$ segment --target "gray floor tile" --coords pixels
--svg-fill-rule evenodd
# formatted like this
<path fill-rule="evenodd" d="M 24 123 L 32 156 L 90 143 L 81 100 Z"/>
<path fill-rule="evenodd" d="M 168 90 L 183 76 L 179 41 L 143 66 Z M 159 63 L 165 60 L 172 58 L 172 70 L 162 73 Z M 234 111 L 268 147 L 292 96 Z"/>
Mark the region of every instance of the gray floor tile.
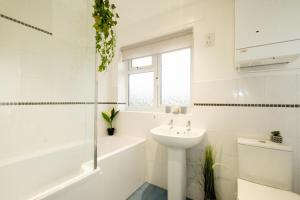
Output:
<path fill-rule="evenodd" d="M 141 187 L 134 192 L 127 200 L 167 200 L 167 190 L 164 189 L 148 183 L 144 183 Z M 186 198 L 188 199 L 186 200 L 192 200 L 190 199 Z"/>

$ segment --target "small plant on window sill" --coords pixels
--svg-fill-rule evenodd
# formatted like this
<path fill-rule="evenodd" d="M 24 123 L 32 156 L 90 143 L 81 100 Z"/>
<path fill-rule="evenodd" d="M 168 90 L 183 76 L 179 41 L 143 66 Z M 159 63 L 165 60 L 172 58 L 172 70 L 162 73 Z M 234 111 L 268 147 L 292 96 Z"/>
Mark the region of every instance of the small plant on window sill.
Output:
<path fill-rule="evenodd" d="M 115 4 L 111 4 L 108 0 L 95 0 L 94 7 L 93 5 L 94 10 L 93 15 L 95 22 L 93 26 L 96 32 L 96 37 L 95 35 L 96 43 L 96 52 L 100 54 L 100 63 L 98 67 L 98 71 L 101 72 L 105 71 L 108 66 L 111 62 L 115 54 L 116 38 L 115 26 L 117 25 L 117 20 L 119 17 L 118 12 L 117 14 L 115 10 L 116 8 Z"/>
<path fill-rule="evenodd" d="M 114 107 L 111 111 L 103 112 L 102 111 L 102 116 L 103 118 L 107 123 L 109 127 L 107 129 L 108 135 L 112 136 L 114 134 L 115 128 L 113 128 L 113 121 L 119 112 L 119 110 L 117 111 L 115 111 Z"/>

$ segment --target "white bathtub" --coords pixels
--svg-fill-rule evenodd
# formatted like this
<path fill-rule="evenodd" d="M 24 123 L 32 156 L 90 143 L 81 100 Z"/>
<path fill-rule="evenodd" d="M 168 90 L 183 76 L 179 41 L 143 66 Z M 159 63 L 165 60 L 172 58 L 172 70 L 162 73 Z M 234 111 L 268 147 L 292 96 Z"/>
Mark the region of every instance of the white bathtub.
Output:
<path fill-rule="evenodd" d="M 145 139 L 134 137 L 109 137 L 100 138 L 99 145 L 99 149 L 98 166 L 100 167 L 102 174 L 99 178 L 99 185 L 96 184 L 96 188 L 97 192 L 95 198 L 91 197 L 90 199 L 99 200 L 124 200 L 128 197 L 138 188 L 145 182 Z M 78 199 L 82 200 L 84 196 Z M 63 200 L 64 198 L 59 199 Z"/>
<path fill-rule="evenodd" d="M 145 139 L 133 137 L 116 136 L 110 137 L 105 137 L 99 138 L 98 165 L 101 171 L 87 176 L 56 192 L 42 199 L 47 200 L 84 200 L 82 199 L 91 200 L 124 200 L 133 192 L 145 182 L 144 164 L 145 162 Z M 92 162 L 84 164 L 91 167 Z"/>
<path fill-rule="evenodd" d="M 81 164 L 91 159 L 91 156 L 88 149 L 88 142 L 78 142 L 71 144 L 31 154 L 13 158 L 8 160 L 2 160 L 0 163 L 0 200 L 24 200 L 29 199 L 36 195 L 68 180 L 82 173 Z"/>
<path fill-rule="evenodd" d="M 11 185 L 7 186 L 8 191 L 3 194 L 0 187 L 0 200 L 22 200 L 26 199 L 35 200 L 41 199 L 46 200 L 80 200 L 84 199 L 89 200 L 124 200 L 141 185 L 145 182 L 144 162 L 145 156 L 145 139 L 133 137 L 119 136 L 108 136 L 99 138 L 98 157 L 98 170 L 93 170 L 93 161 L 85 162 L 80 169 L 72 169 L 72 166 L 75 162 L 69 160 L 76 160 L 76 156 L 82 153 L 86 154 L 87 147 L 83 144 L 70 148 L 64 148 L 64 152 L 60 151 L 56 151 L 49 154 L 43 154 L 32 160 L 30 159 L 25 161 L 32 167 L 29 171 L 31 174 L 27 173 L 26 178 L 23 176 L 18 180 L 15 180 L 10 183 L 18 183 L 18 188 Z M 57 169 L 64 165 L 68 166 L 64 172 L 66 174 L 56 173 L 57 170 L 52 170 L 50 166 L 54 166 L 58 165 Z M 45 173 L 37 173 L 36 169 L 41 165 L 49 165 L 49 170 Z M 13 173 L 14 169 L 24 166 L 24 163 L 14 163 L 10 168 L 9 173 Z M 79 158 L 76 162 L 83 162 L 81 158 Z M 20 174 L 19 172 L 15 177 L 17 179 Z M 30 179 L 31 176 L 36 178 Z M 27 171 L 22 170 L 23 173 Z"/>

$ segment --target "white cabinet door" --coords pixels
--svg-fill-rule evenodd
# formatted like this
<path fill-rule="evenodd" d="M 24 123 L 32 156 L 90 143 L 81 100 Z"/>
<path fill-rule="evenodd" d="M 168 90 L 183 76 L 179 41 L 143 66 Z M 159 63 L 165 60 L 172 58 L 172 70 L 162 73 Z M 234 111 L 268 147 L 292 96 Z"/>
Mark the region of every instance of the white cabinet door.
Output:
<path fill-rule="evenodd" d="M 285 41 L 289 40 L 300 39 L 300 0 L 235 0 L 235 20 L 236 42 L 236 49 L 237 49 L 267 44 Z"/>

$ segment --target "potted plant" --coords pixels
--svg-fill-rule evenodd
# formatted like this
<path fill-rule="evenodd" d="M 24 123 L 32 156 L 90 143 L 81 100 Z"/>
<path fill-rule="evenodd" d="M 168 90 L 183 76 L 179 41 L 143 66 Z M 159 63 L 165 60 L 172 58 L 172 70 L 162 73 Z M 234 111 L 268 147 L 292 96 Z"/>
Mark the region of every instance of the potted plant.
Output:
<path fill-rule="evenodd" d="M 102 111 L 102 116 L 107 123 L 109 127 L 107 129 L 108 135 L 112 136 L 114 134 L 115 128 L 113 128 L 113 121 L 119 112 L 119 110 L 117 111 L 115 111 L 114 107 L 111 111 L 103 112 Z"/>
<path fill-rule="evenodd" d="M 271 134 L 271 141 L 277 143 L 282 143 L 283 141 L 283 139 L 281 135 L 280 136 L 280 131 L 272 131 Z"/>
<path fill-rule="evenodd" d="M 214 183 L 214 168 L 215 164 L 213 148 L 211 145 L 210 145 L 205 148 L 205 163 L 203 168 L 204 186 L 204 200 L 216 200 L 215 188 Z"/>

